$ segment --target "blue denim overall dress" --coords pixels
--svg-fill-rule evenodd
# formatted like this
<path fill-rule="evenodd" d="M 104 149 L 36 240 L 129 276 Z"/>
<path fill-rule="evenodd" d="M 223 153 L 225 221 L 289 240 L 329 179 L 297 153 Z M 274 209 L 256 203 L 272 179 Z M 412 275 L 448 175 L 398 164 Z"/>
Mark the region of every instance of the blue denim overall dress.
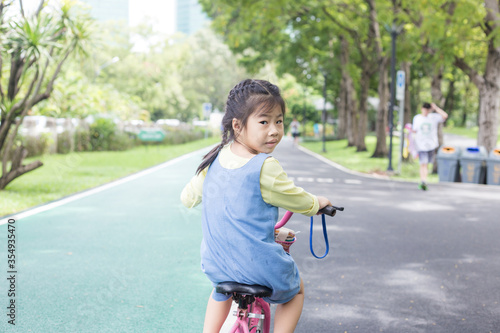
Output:
<path fill-rule="evenodd" d="M 270 156 L 266 154 L 258 154 L 241 167 L 236 169 L 227 169 L 221 166 L 218 156 L 209 168 L 203 185 L 202 210 L 202 222 L 203 238 L 201 246 L 201 265 L 202 269 L 214 286 L 221 282 L 232 281 L 245 284 L 259 284 L 270 288 L 274 291 L 271 296 L 264 299 L 270 303 L 285 303 L 291 300 L 300 290 L 300 280 L 298 268 L 291 256 L 284 251 L 282 246 L 274 242 L 274 226 L 278 218 L 278 208 L 267 203 L 263 200 L 260 188 L 260 176 L 263 163 Z M 224 301 L 230 297 L 214 292 L 212 297 L 218 301 Z"/>

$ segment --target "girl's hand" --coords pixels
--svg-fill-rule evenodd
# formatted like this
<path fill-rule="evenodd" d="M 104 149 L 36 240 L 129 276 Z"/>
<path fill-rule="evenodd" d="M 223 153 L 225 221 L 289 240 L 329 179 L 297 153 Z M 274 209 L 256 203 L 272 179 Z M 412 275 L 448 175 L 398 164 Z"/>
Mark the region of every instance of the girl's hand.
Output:
<path fill-rule="evenodd" d="M 330 201 L 325 197 L 321 196 L 317 196 L 317 197 L 319 204 L 319 210 L 320 210 L 325 207 L 329 205 L 332 205 Z M 319 214 L 318 212 L 317 215 Z"/>

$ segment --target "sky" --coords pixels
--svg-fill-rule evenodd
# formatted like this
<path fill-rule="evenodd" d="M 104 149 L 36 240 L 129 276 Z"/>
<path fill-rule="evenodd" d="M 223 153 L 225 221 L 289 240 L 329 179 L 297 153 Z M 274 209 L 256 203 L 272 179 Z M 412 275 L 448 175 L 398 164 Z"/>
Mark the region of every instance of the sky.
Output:
<path fill-rule="evenodd" d="M 156 29 L 161 32 L 170 34 L 175 32 L 175 24 L 176 26 L 175 18 L 176 0 L 129 0 L 129 22 L 131 26 L 137 25 L 145 19 L 150 19 Z"/>
<path fill-rule="evenodd" d="M 176 0 L 129 0 L 129 22 L 131 26 L 135 26 L 142 22 L 146 19 L 153 24 L 155 29 L 161 32 L 171 34 L 175 32 L 175 18 Z M 36 9 L 38 4 L 40 3 L 40 0 L 23 0 L 23 2 L 25 9 Z"/>

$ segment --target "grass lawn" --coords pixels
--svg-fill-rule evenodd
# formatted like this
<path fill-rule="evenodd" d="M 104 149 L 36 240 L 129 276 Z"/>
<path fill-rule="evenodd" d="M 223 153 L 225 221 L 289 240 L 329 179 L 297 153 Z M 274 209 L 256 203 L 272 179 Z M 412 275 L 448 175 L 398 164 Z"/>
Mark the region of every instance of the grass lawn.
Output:
<path fill-rule="evenodd" d="M 44 162 L 43 166 L 16 179 L 7 186 L 5 190 L 0 191 L 0 216 L 8 215 L 88 189 L 104 184 L 193 151 L 197 150 L 218 142 L 220 138 L 210 138 L 180 145 L 166 146 L 142 146 L 126 151 L 88 152 L 81 152 L 64 155 L 59 154 L 47 155 L 35 158 L 27 159 L 25 163 L 38 159 Z"/>
<path fill-rule="evenodd" d="M 478 127 L 469 128 L 459 127 L 444 127 L 443 129 L 444 133 L 459 135 L 470 138 L 475 139 L 477 139 L 478 131 Z"/>
<path fill-rule="evenodd" d="M 301 145 L 316 153 L 320 154 L 333 161 L 349 169 L 369 174 L 387 175 L 387 171 L 389 163 L 388 158 L 371 158 L 376 144 L 376 136 L 367 136 L 365 141 L 367 148 L 367 152 L 356 152 L 356 147 L 347 147 L 347 140 L 330 141 L 326 143 L 326 153 L 322 153 L 322 142 L 303 142 Z M 412 181 L 418 182 L 420 180 L 419 173 L 419 165 L 417 160 L 412 163 L 403 163 L 401 169 L 401 174 L 396 174 L 389 176 L 393 179 Z M 398 165 L 399 161 L 398 156 L 399 146 L 400 142 L 398 137 L 393 137 L 392 164 L 393 171 L 398 171 Z M 438 176 L 429 174 L 428 183 L 438 182 Z M 387 138 L 387 146 L 389 149 L 389 138 Z"/>
<path fill-rule="evenodd" d="M 477 139 L 478 133 L 478 127 L 469 128 L 459 127 L 444 127 L 444 133 L 458 135 L 474 139 Z M 497 146 L 500 146 L 500 127 L 499 125 L 498 134 Z"/>

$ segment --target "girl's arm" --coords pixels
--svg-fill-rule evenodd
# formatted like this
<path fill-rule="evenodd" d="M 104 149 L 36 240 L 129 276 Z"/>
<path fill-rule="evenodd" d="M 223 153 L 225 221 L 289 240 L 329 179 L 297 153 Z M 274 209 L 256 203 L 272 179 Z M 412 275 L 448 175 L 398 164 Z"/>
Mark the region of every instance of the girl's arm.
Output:
<path fill-rule="evenodd" d="M 202 199 L 203 187 L 204 180 L 208 169 L 206 169 L 194 176 L 191 180 L 184 188 L 180 197 L 182 204 L 188 208 L 192 208 L 196 206 L 201 203 Z"/>
<path fill-rule="evenodd" d="M 320 207 L 328 205 L 330 201 L 324 197 L 318 197 L 306 191 L 302 188 L 295 185 L 288 177 L 276 159 L 272 158 L 268 158 L 263 165 L 260 179 L 261 191 L 262 196 L 265 202 L 271 205 L 283 208 L 290 211 L 308 216 L 313 216 L 319 211 Z"/>
<path fill-rule="evenodd" d="M 317 197 L 319 204 L 319 210 L 327 206 L 332 205 L 332 203 L 325 197 L 321 196 L 317 196 Z"/>

